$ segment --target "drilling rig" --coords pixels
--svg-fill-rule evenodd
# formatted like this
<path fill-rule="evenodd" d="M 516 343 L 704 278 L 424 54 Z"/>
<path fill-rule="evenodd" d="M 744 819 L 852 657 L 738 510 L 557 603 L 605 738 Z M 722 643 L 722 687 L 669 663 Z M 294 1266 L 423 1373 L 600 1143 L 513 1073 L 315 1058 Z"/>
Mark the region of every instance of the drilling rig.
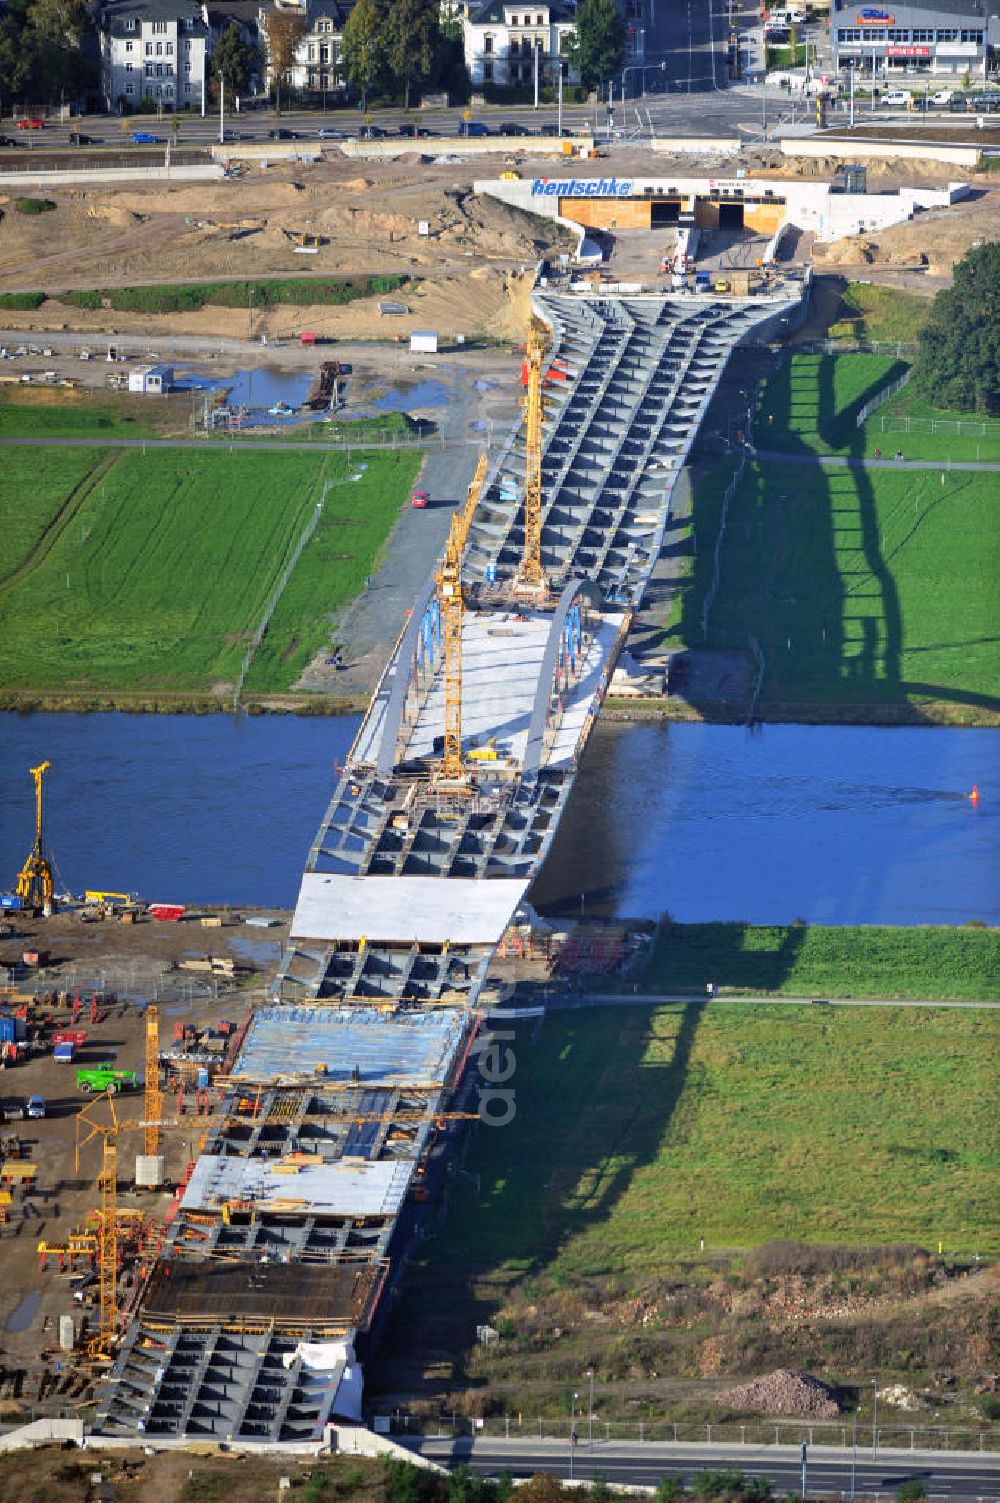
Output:
<path fill-rule="evenodd" d="M 31 910 L 41 909 L 46 915 L 51 914 L 54 888 L 52 868 L 45 854 L 43 838 L 43 777 L 51 764 L 45 760 L 39 766 L 29 769 L 35 785 L 36 811 L 36 820 L 34 844 L 17 878 L 16 893 L 25 908 Z"/>

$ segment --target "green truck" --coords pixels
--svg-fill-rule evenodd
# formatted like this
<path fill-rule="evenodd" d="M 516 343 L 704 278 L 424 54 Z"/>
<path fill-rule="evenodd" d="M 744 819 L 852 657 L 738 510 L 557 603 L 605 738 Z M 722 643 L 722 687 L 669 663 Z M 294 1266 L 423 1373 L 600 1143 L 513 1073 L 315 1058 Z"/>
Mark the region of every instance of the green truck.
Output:
<path fill-rule="evenodd" d="M 115 1069 L 109 1065 L 98 1065 L 78 1069 L 76 1075 L 76 1085 L 79 1090 L 88 1093 L 131 1091 L 138 1090 L 138 1076 L 136 1071 Z"/>

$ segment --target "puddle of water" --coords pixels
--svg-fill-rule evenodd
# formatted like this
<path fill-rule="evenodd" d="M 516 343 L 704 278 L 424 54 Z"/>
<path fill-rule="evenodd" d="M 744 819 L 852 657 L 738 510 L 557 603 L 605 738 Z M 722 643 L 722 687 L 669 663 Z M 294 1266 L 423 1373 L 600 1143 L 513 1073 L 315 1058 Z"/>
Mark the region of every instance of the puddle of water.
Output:
<path fill-rule="evenodd" d="M 447 405 L 450 398 L 449 388 L 442 382 L 437 380 L 426 380 L 400 388 L 386 391 L 371 404 L 376 410 L 405 412 L 430 407 L 441 407 Z"/>
<path fill-rule="evenodd" d="M 251 424 L 266 421 L 269 425 L 315 420 L 321 415 L 312 411 L 299 412 L 313 384 L 314 378 L 310 372 L 292 372 L 265 366 L 259 368 L 238 370 L 228 377 L 217 378 L 190 371 L 180 372 L 174 388 L 181 391 L 201 391 L 224 392 L 228 406 L 247 408 Z M 289 413 L 273 413 L 268 410 L 281 403 L 295 410 Z"/>
<path fill-rule="evenodd" d="M 276 940 L 259 940 L 242 937 L 232 937 L 229 941 L 230 947 L 239 957 L 264 966 L 278 959 L 281 952 L 281 943 Z"/>
<path fill-rule="evenodd" d="M 10 1315 L 6 1323 L 6 1330 L 13 1332 L 21 1332 L 28 1329 L 36 1317 L 40 1302 L 40 1295 L 38 1291 L 29 1292 Z"/>

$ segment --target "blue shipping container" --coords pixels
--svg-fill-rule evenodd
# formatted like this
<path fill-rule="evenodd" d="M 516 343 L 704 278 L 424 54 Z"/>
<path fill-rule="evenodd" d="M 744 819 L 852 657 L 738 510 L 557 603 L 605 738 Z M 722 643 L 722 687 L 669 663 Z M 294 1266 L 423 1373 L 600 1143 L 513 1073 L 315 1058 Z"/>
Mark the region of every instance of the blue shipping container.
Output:
<path fill-rule="evenodd" d="M 75 1047 L 71 1042 L 61 1042 L 55 1046 L 53 1053 L 54 1059 L 61 1062 L 70 1062 L 74 1059 Z"/>
<path fill-rule="evenodd" d="M 15 910 L 20 910 L 22 906 L 22 901 L 19 896 L 10 894 L 0 894 L 0 909 Z"/>
<path fill-rule="evenodd" d="M 6 1015 L 0 1015 L 0 1043 L 16 1042 L 16 1023 L 14 1018 Z"/>

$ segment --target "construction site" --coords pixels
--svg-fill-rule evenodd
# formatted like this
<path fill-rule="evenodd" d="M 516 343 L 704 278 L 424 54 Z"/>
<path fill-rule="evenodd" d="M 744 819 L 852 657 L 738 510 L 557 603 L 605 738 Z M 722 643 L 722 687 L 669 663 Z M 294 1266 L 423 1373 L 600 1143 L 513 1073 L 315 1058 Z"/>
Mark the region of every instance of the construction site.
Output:
<path fill-rule="evenodd" d="M 314 840 L 287 939 L 268 992 L 237 1022 L 202 1029 L 180 1022 L 167 1048 L 155 1003 L 143 1011 L 143 1072 L 88 1066 L 76 1081 L 95 1096 L 76 1119 L 75 1173 L 96 1174 L 100 1200 L 89 1225 L 39 1253 L 91 1289 L 87 1318 L 59 1320 L 59 1346 L 83 1361 L 82 1416 L 69 1433 L 99 1445 L 220 1443 L 233 1448 L 329 1446 L 338 1425 L 363 1425 L 363 1373 L 454 1142 L 469 1120 L 501 1121 L 503 1073 L 488 1021 L 499 994 L 489 965 L 523 908 L 572 790 L 577 769 L 662 544 L 674 484 L 729 355 L 738 345 L 777 339 L 804 315 L 809 274 L 774 272 L 752 297 L 608 295 L 536 288 L 522 368 L 523 416 L 479 462 L 465 505 L 455 512 L 443 556 L 404 624 Z M 25 908 L 50 908 L 54 887 L 45 856 L 39 767 L 36 841 L 17 891 Z M 5 1200 L 31 1193 L 45 1166 L 9 1154 L 3 1166 Z M 130 896 L 92 894 L 126 915 Z M 38 1010 L 20 1008 L 22 1029 Z"/>

